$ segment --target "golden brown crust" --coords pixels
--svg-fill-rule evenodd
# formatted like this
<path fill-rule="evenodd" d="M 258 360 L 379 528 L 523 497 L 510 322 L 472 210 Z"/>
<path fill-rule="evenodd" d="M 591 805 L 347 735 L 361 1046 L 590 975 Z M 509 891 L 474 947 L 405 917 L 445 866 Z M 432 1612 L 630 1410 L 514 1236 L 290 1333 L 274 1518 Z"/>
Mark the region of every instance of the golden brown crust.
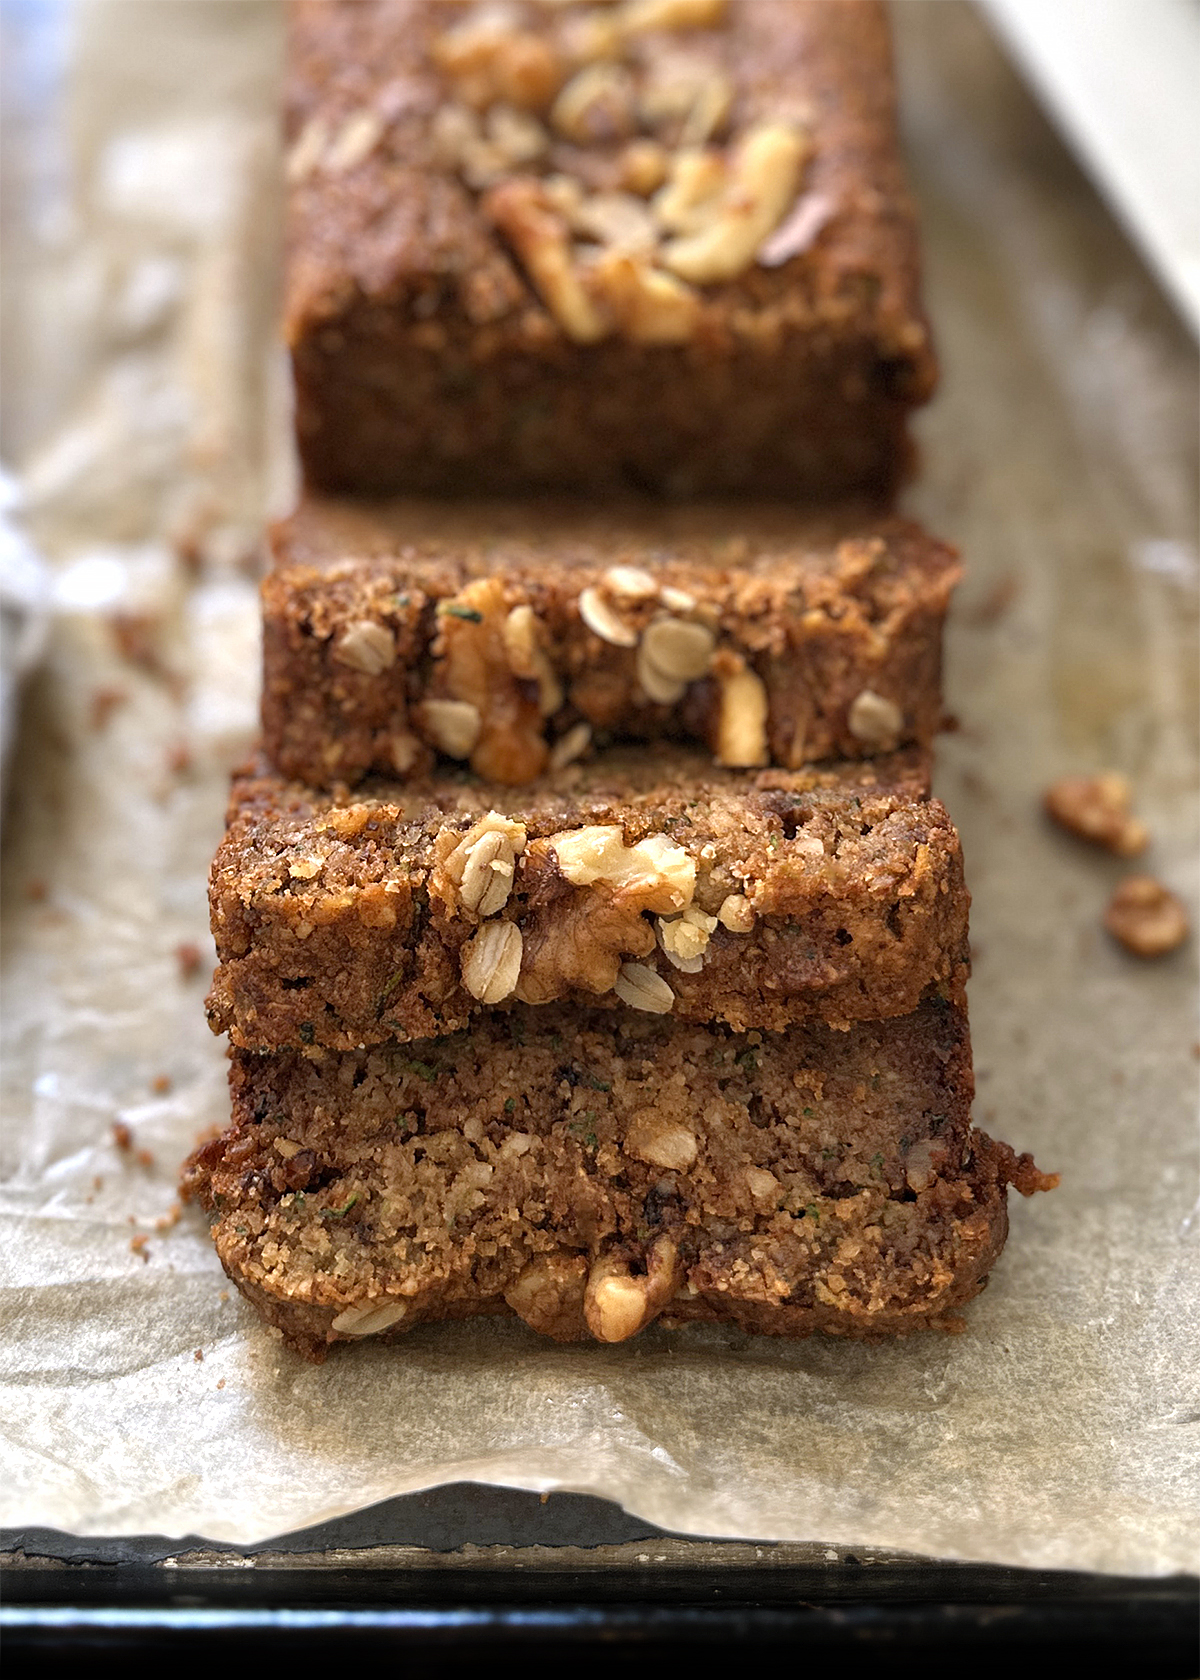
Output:
<path fill-rule="evenodd" d="M 1005 1185 L 1030 1193 L 1054 1182 L 969 1126 L 972 1081 L 965 1015 L 930 1003 L 912 1016 L 837 1032 L 815 1025 L 773 1035 L 562 1007 L 483 1017 L 468 1034 L 348 1055 L 232 1056 L 233 1127 L 197 1152 L 185 1172 L 185 1190 L 209 1211 L 219 1254 L 232 1279 L 301 1352 L 319 1359 L 333 1340 L 400 1333 L 432 1319 L 511 1310 L 556 1339 L 624 1339 L 662 1313 L 669 1323 L 709 1317 L 776 1334 L 881 1334 L 947 1324 L 981 1286 L 1006 1237 Z"/>
<path fill-rule="evenodd" d="M 687 43 L 734 84 L 727 143 L 765 127 L 796 125 L 805 148 L 797 196 L 750 266 L 732 278 L 698 285 L 674 341 L 636 342 L 622 332 L 576 343 L 555 316 L 522 233 L 533 212 L 508 200 L 538 190 L 539 170 L 611 185 L 614 145 L 555 141 L 547 155 L 481 196 L 446 161 L 434 116 L 460 92 L 433 63 L 432 48 L 465 8 L 418 0 L 299 0 L 292 13 L 288 107 L 293 183 L 289 201 L 286 326 L 296 376 L 298 433 L 308 481 L 329 488 L 511 494 L 519 486 L 831 497 L 859 492 L 886 500 L 909 464 L 906 414 L 929 395 L 936 373 L 919 296 L 917 234 L 898 151 L 887 15 L 877 0 L 734 0 L 721 27 Z M 522 29 L 550 35 L 562 27 L 554 8 L 518 5 Z M 647 54 L 679 43 L 646 38 Z"/>
<path fill-rule="evenodd" d="M 482 725 L 469 757 L 477 772 L 531 780 L 558 757 L 625 739 L 699 739 L 721 752 L 723 713 L 735 703 L 724 674 L 762 684 L 762 732 L 740 746 L 743 760 L 787 765 L 868 755 L 911 742 L 928 748 L 941 720 L 940 664 L 942 619 L 960 571 L 954 552 L 905 520 L 876 520 L 853 509 L 807 521 L 780 507 L 659 509 L 487 503 L 465 507 L 415 502 L 369 504 L 308 500 L 273 532 L 274 567 L 264 583 L 264 746 L 282 773 L 316 786 L 355 782 L 366 774 L 418 776 L 431 768 L 439 746 L 422 707 L 431 695 L 478 701 Z M 658 686 L 653 641 L 682 626 L 701 643 L 700 657 L 675 685 Z M 498 583 L 485 600 L 478 579 Z"/>
<path fill-rule="evenodd" d="M 405 786 L 366 784 L 356 795 L 319 795 L 252 765 L 234 783 L 228 832 L 213 863 L 209 897 L 219 962 L 209 1000 L 209 1022 L 239 1045 L 260 1050 L 312 1044 L 338 1049 L 457 1031 L 483 1008 L 519 1001 L 632 1002 L 682 1018 L 778 1029 L 800 1019 L 847 1022 L 908 1013 L 932 990 L 958 1002 L 966 978 L 968 904 L 958 838 L 941 804 L 927 798 L 927 767 L 918 753 L 820 771 L 716 771 L 698 754 L 666 747 L 610 754 L 547 778 L 536 790 L 498 789 L 461 774 Z"/>

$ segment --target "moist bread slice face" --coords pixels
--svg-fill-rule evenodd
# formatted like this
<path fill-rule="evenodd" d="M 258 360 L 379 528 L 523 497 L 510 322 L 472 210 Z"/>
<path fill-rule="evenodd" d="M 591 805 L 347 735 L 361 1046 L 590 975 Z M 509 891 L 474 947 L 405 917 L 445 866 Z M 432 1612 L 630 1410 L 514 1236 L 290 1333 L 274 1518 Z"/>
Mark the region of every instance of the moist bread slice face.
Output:
<path fill-rule="evenodd" d="M 460 1031 L 484 1010 L 568 1000 L 773 1030 L 814 1018 L 834 1025 L 910 1013 L 930 993 L 960 1002 L 967 972 L 967 897 L 958 837 L 941 803 L 926 797 L 927 761 L 916 753 L 822 770 L 742 772 L 715 770 L 703 754 L 665 747 L 614 753 L 567 769 L 520 793 L 460 774 L 405 786 L 369 783 L 352 794 L 323 796 L 252 765 L 234 781 L 227 832 L 213 862 L 209 899 L 219 961 L 208 1003 L 210 1024 L 240 1047 L 259 1051 L 316 1046 L 341 1050 Z"/>
<path fill-rule="evenodd" d="M 301 0 L 291 8 L 287 87 L 288 181 L 285 329 L 295 376 L 297 434 L 307 481 L 330 490 L 509 495 L 525 490 L 802 497 L 826 502 L 860 493 L 887 501 L 911 464 L 906 417 L 932 391 L 936 369 L 919 293 L 918 233 L 900 155 L 887 12 L 876 0 L 764 0 L 577 8 L 517 0 L 503 8 L 428 0 Z"/>
<path fill-rule="evenodd" d="M 948 600 L 961 572 L 954 552 L 905 520 L 880 520 L 855 509 L 807 520 L 788 507 L 654 508 L 401 501 L 372 505 L 311 498 L 272 531 L 273 568 L 264 582 L 264 750 L 284 775 L 318 786 L 356 782 L 369 773 L 413 779 L 456 759 L 484 778 L 516 786 L 621 739 L 702 741 L 718 763 L 743 768 L 870 756 L 912 743 L 928 748 L 941 720 L 941 635 Z"/>
<path fill-rule="evenodd" d="M 940 1001 L 891 1021 L 751 1034 L 635 1013 L 546 1008 L 487 1016 L 450 1038 L 352 1053 L 232 1054 L 233 1126 L 194 1154 L 185 1171 L 185 1191 L 208 1211 L 220 1260 L 239 1288 L 302 1354 L 320 1360 L 331 1342 L 401 1334 L 428 1320 L 511 1312 L 556 1340 L 624 1340 L 654 1320 L 717 1319 L 766 1333 L 871 1335 L 959 1323 L 957 1310 L 980 1289 L 1006 1238 L 1005 1185 L 1029 1192 L 1053 1182 L 969 1125 L 972 1077 L 966 1016 Z"/>

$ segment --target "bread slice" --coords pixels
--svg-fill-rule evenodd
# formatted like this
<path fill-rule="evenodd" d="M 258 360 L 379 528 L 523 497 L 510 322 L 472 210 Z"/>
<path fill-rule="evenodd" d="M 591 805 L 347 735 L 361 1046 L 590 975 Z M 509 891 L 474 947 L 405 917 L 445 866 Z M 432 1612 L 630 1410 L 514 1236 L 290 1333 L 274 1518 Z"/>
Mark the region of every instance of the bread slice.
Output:
<path fill-rule="evenodd" d="M 598 1000 L 751 1030 L 817 1019 L 833 1024 L 907 1014 L 929 993 L 960 1001 L 967 971 L 967 898 L 958 837 L 942 805 L 925 796 L 927 765 L 918 753 L 820 771 L 731 772 L 712 768 L 705 754 L 664 747 L 620 752 L 569 768 L 520 793 L 458 773 L 408 785 L 369 783 L 353 795 L 324 795 L 284 781 L 259 764 L 235 780 L 228 831 L 211 868 L 210 901 L 219 962 L 209 1000 L 209 1023 L 241 1047 L 261 1051 L 312 1045 L 341 1050 L 458 1031 L 486 1008 Z"/>
<path fill-rule="evenodd" d="M 820 1025 L 749 1035 L 637 1012 L 525 1007 L 485 1016 L 452 1037 L 355 1053 L 232 1054 L 233 1126 L 191 1157 L 183 1187 L 208 1211 L 221 1263 L 241 1290 L 302 1354 L 320 1360 L 334 1341 L 401 1334 L 429 1320 L 511 1312 L 556 1340 L 624 1340 L 661 1315 L 666 1323 L 708 1318 L 781 1335 L 894 1333 L 957 1322 L 957 1310 L 980 1290 L 1006 1239 L 1006 1184 L 1029 1193 L 1054 1181 L 969 1126 L 972 1074 L 966 1016 L 953 1006 L 931 1001 L 905 1017 L 836 1031 Z"/>

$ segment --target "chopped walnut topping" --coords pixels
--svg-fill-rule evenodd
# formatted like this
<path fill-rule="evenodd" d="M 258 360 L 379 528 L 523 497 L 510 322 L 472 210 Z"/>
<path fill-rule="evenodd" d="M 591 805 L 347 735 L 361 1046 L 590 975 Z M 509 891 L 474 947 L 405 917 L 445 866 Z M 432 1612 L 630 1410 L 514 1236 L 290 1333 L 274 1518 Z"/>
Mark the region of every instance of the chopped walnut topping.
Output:
<path fill-rule="evenodd" d="M 1163 955 L 1177 948 L 1186 939 L 1189 927 L 1187 911 L 1179 898 L 1152 876 L 1132 876 L 1123 881 L 1115 891 L 1105 913 L 1104 922 L 1106 929 L 1128 950 L 1139 957 L 1150 958 Z"/>
<path fill-rule="evenodd" d="M 327 121 L 319 115 L 309 119 L 288 151 L 285 164 L 286 178 L 290 184 L 300 184 L 316 172 L 325 154 L 330 138 L 330 133 Z"/>
<path fill-rule="evenodd" d="M 477 191 L 482 191 L 498 182 L 518 168 L 536 161 L 544 155 L 549 145 L 549 137 L 536 117 L 508 106 L 494 106 L 485 116 L 482 135 L 468 138 L 461 142 L 454 161 L 467 184 Z"/>
<path fill-rule="evenodd" d="M 651 139 L 638 139 L 630 142 L 622 151 L 618 160 L 618 186 L 643 198 L 647 198 L 661 186 L 667 177 L 669 165 L 668 152 L 659 141 Z"/>
<path fill-rule="evenodd" d="M 508 238 L 527 269 L 531 281 L 563 331 L 577 343 L 593 343 L 604 337 L 610 325 L 590 298 L 574 260 L 566 223 L 553 206 L 541 182 L 534 177 L 514 177 L 491 189 L 482 200 L 483 211 Z"/>
<path fill-rule="evenodd" d="M 728 184 L 718 200 L 713 201 L 711 217 L 697 231 L 668 242 L 660 254 L 663 265 L 683 279 L 700 285 L 733 279 L 753 262 L 758 247 L 790 208 L 798 190 L 802 168 L 810 150 L 810 142 L 798 130 L 783 124 L 766 123 L 744 133 L 728 165 Z"/>
<path fill-rule="evenodd" d="M 395 644 L 392 634 L 383 626 L 368 620 L 359 620 L 350 624 L 334 646 L 332 656 L 337 661 L 367 676 L 378 676 L 395 663 Z"/>
<path fill-rule="evenodd" d="M 879 695 L 869 688 L 859 693 L 849 708 L 847 722 L 851 734 L 865 744 L 885 748 L 895 746 L 903 727 L 903 715 L 896 703 Z"/>
<path fill-rule="evenodd" d="M 670 985 L 651 968 L 639 962 L 624 962 L 612 989 L 621 1000 L 631 1007 L 653 1013 L 666 1013 L 672 1010 L 675 1000 Z"/>
<path fill-rule="evenodd" d="M 614 646 L 631 648 L 637 645 L 638 638 L 636 630 L 622 619 L 606 601 L 598 588 L 591 586 L 581 592 L 578 604 L 580 616 L 585 626 L 602 640 Z"/>
<path fill-rule="evenodd" d="M 756 919 L 753 907 L 749 899 L 741 894 L 730 894 L 723 901 L 717 913 L 717 919 L 723 927 L 734 933 L 745 934 L 753 931 Z"/>
<path fill-rule="evenodd" d="M 693 288 L 652 266 L 644 257 L 615 249 L 604 252 L 589 265 L 585 276 L 627 338 L 636 344 L 685 344 L 694 336 L 702 305 Z"/>
<path fill-rule="evenodd" d="M 700 972 L 712 933 L 717 926 L 718 918 L 707 914 L 692 904 L 679 916 L 672 919 L 660 919 L 658 926 L 659 942 L 669 961 L 682 972 L 691 973 Z"/>
<path fill-rule="evenodd" d="M 769 703 L 765 685 L 755 672 L 745 666 L 720 675 L 720 695 L 715 756 L 719 764 L 729 767 L 743 768 L 766 764 L 768 760 L 767 722 L 769 713 Z"/>
<path fill-rule="evenodd" d="M 682 909 L 691 902 L 695 884 L 695 863 L 685 850 L 661 835 L 653 835 L 627 848 L 620 825 L 586 827 L 553 835 L 543 843 L 554 852 L 561 875 L 574 886 L 591 886 L 600 881 L 641 910 L 665 914 Z"/>
<path fill-rule="evenodd" d="M 471 995 L 486 1005 L 498 1004 L 515 991 L 521 969 L 523 942 L 521 931 L 513 921 L 491 921 L 483 924 L 463 947 L 461 959 L 462 984 Z"/>
<path fill-rule="evenodd" d="M 1120 856 L 1134 856 L 1145 850 L 1149 842 L 1149 832 L 1145 824 L 1131 814 L 1131 790 L 1126 778 L 1114 772 L 1103 772 L 1093 777 L 1064 777 L 1047 789 L 1044 798 L 1046 811 L 1055 821 L 1075 835 L 1104 847 Z"/>
<path fill-rule="evenodd" d="M 582 1309 L 589 1270 L 588 1262 L 584 1256 L 566 1249 L 559 1249 L 534 1258 L 505 1292 L 505 1300 L 515 1313 L 535 1331 L 558 1340 L 578 1340 L 587 1331 Z"/>
<path fill-rule="evenodd" d="M 521 976 L 516 995 L 520 1002 L 535 1004 L 550 1002 L 576 988 L 599 995 L 612 990 L 620 974 L 623 958 L 630 954 L 647 955 L 654 947 L 654 934 L 637 905 L 599 890 L 580 892 L 556 902 L 545 915 L 537 917 L 526 930 Z"/>
<path fill-rule="evenodd" d="M 393 1301 L 374 1301 L 346 1308 L 333 1319 L 331 1329 L 342 1334 L 358 1337 L 380 1334 L 401 1321 L 407 1315 L 408 1307 L 406 1303 Z"/>
<path fill-rule="evenodd" d="M 727 172 L 723 158 L 716 151 L 688 149 L 675 154 L 666 184 L 653 200 L 653 210 L 660 225 L 670 233 L 692 233 L 704 227 L 711 221 L 727 184 Z"/>
<path fill-rule="evenodd" d="M 607 303 L 610 287 L 605 280 L 604 255 L 649 256 L 656 244 L 657 232 L 652 216 L 644 201 L 629 193 L 607 192 L 580 198 L 569 218 L 574 231 L 607 249 L 600 257 L 586 265 L 584 272 L 592 286 L 601 292 Z"/>
<path fill-rule="evenodd" d="M 633 1116 L 623 1142 L 625 1152 L 646 1163 L 668 1171 L 685 1171 L 694 1164 L 699 1149 L 695 1134 L 683 1124 L 666 1120 L 654 1109 L 645 1109 Z"/>
<path fill-rule="evenodd" d="M 479 110 L 499 101 L 527 110 L 544 109 L 554 97 L 562 80 L 563 68 L 552 45 L 540 35 L 514 27 L 512 15 L 505 6 L 483 6 L 431 42 L 431 54 L 438 68 L 455 83 L 460 99 Z"/>
<path fill-rule="evenodd" d="M 551 748 L 548 768 L 553 771 L 561 770 L 581 757 L 591 744 L 592 736 L 592 726 L 586 722 L 581 721 L 570 728 Z"/>
<path fill-rule="evenodd" d="M 415 708 L 427 736 L 438 749 L 451 757 L 464 760 L 470 756 L 479 738 L 482 722 L 478 708 L 468 702 L 438 699 L 426 699 Z"/>
<path fill-rule="evenodd" d="M 683 1275 L 676 1244 L 670 1237 L 663 1235 L 656 1239 L 646 1256 L 646 1271 L 640 1275 L 633 1274 L 627 1262 L 612 1254 L 597 1259 L 590 1268 L 584 1303 L 584 1314 L 589 1329 L 598 1340 L 610 1343 L 626 1340 L 647 1326 L 675 1296 Z"/>
<path fill-rule="evenodd" d="M 551 124 L 563 137 L 578 145 L 605 144 L 625 139 L 632 134 L 636 125 L 633 82 L 628 70 L 620 64 L 603 60 L 588 65 L 573 76 L 561 90 L 550 112 Z"/>
<path fill-rule="evenodd" d="M 536 700 L 512 670 L 511 655 L 516 638 L 508 631 L 509 610 L 503 581 L 495 576 L 473 580 L 458 595 L 439 604 L 433 685 L 450 699 L 473 706 L 479 717 L 478 734 L 468 750 L 472 770 L 484 778 L 518 786 L 532 781 L 544 769 L 549 751 L 544 738 L 541 706 L 549 699 L 557 699 L 553 673 L 547 662 L 543 667 Z"/>

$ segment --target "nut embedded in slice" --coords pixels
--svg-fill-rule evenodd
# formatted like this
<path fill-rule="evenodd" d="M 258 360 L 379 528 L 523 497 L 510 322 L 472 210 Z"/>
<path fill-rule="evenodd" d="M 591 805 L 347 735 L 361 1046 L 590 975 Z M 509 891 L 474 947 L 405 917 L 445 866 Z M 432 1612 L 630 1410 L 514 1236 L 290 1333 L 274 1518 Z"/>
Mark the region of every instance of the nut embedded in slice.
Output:
<path fill-rule="evenodd" d="M 654 1109 L 646 1109 L 634 1116 L 623 1140 L 625 1152 L 648 1164 L 659 1167 L 666 1171 L 685 1171 L 694 1164 L 699 1149 L 695 1133 L 682 1123 L 667 1120 Z"/>
<path fill-rule="evenodd" d="M 854 737 L 865 744 L 881 747 L 894 746 L 900 737 L 903 726 L 903 714 L 894 701 L 881 696 L 870 689 L 865 689 L 858 694 L 850 706 L 848 714 L 848 727 Z"/>
<path fill-rule="evenodd" d="M 1122 882 L 1113 894 L 1104 917 L 1105 928 L 1131 953 L 1144 958 L 1152 958 L 1174 951 L 1187 937 L 1189 925 L 1186 908 L 1178 897 L 1152 876 L 1132 876 Z"/>
<path fill-rule="evenodd" d="M 730 894 L 723 901 L 717 913 L 717 919 L 723 927 L 732 932 L 739 933 L 748 933 L 753 931 L 756 919 L 753 907 L 749 899 L 743 894 Z"/>
<path fill-rule="evenodd" d="M 481 209 L 511 243 L 548 309 L 568 337 L 580 344 L 596 343 L 609 332 L 609 323 L 590 298 L 574 259 L 566 223 L 553 207 L 542 183 L 534 177 L 515 177 L 492 188 L 481 201 Z"/>
<path fill-rule="evenodd" d="M 769 702 L 765 685 L 755 672 L 744 666 L 720 677 L 720 694 L 715 755 L 718 763 L 729 768 L 748 768 L 766 764 L 769 758 L 767 732 Z"/>
<path fill-rule="evenodd" d="M 405 1302 L 388 1301 L 382 1302 L 375 1301 L 347 1308 L 332 1320 L 331 1329 L 346 1335 L 362 1337 L 380 1334 L 401 1321 L 409 1310 Z"/>
<path fill-rule="evenodd" d="M 584 1300 L 584 1314 L 589 1328 L 599 1341 L 611 1343 L 624 1341 L 641 1331 L 658 1315 L 674 1296 L 682 1280 L 683 1272 L 675 1242 L 666 1235 L 657 1238 L 646 1256 L 646 1272 L 634 1275 L 626 1260 L 614 1254 L 602 1256 L 592 1264 Z"/>
<path fill-rule="evenodd" d="M 334 646 L 332 657 L 340 663 L 369 676 L 377 676 L 393 665 L 395 658 L 395 642 L 387 628 L 372 621 L 360 620 L 350 624 Z"/>
<path fill-rule="evenodd" d="M 439 750 L 456 759 L 467 759 L 478 742 L 482 726 L 482 720 L 478 709 L 468 702 L 439 699 L 427 699 L 418 705 L 416 712 L 427 736 Z"/>

